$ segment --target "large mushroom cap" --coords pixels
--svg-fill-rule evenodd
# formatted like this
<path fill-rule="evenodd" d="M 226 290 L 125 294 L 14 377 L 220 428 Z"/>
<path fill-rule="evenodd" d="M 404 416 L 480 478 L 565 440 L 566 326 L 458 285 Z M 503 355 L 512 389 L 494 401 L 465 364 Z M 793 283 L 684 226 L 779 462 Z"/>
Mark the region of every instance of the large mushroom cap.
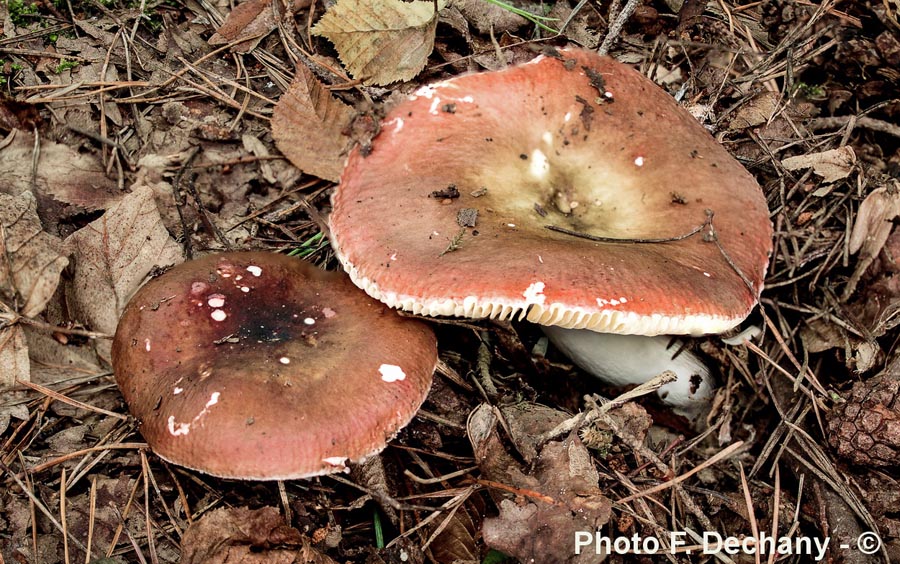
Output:
<path fill-rule="evenodd" d="M 213 255 L 181 264 L 145 285 L 128 304 L 117 329 L 112 352 L 117 382 L 148 443 L 159 456 L 180 465 L 218 476 L 247 479 L 295 479 L 343 470 L 346 464 L 379 451 L 412 417 L 427 395 L 438 355 L 434 333 L 423 323 L 399 315 L 364 295 L 342 275 L 324 272 L 298 259 L 270 253 L 248 252 Z"/>
<path fill-rule="evenodd" d="M 518 314 L 540 324 L 632 334 L 698 334 L 720 332 L 738 324 L 758 300 L 771 246 L 772 232 L 765 201 L 757 182 L 673 99 L 638 72 L 611 59 L 581 50 L 564 50 L 497 72 L 466 75 L 425 87 L 389 112 L 370 150 L 352 152 L 334 196 L 330 223 L 336 252 L 355 283 L 386 304 L 419 314 L 508 318 Z M 707 209 L 713 213 L 712 225 L 722 249 L 709 239 L 710 226 L 686 239 L 655 243 L 599 242 L 547 229 L 547 225 L 610 239 L 667 239 L 683 236 L 707 222 Z"/>

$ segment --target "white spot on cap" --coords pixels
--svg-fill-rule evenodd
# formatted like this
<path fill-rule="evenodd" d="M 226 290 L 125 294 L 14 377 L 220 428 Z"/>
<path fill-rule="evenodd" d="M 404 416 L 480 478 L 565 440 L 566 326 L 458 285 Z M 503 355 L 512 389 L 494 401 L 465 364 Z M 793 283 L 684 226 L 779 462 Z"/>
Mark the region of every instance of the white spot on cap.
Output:
<path fill-rule="evenodd" d="M 262 274 L 262 270 L 260 267 L 253 265 L 246 267 L 246 270 L 252 274 L 253 276 L 258 277 Z"/>
<path fill-rule="evenodd" d="M 644 164 L 644 158 L 643 156 L 639 156 L 634 159 L 634 164 L 639 167 L 643 166 Z"/>
<path fill-rule="evenodd" d="M 174 415 L 170 415 L 167 421 L 168 430 L 171 435 L 176 436 L 183 435 L 187 435 L 190 431 L 190 423 L 178 423 L 176 424 Z"/>
<path fill-rule="evenodd" d="M 316 321 L 315 320 L 315 319 L 311 317 L 307 317 L 302 321 L 307 325 L 314 325 Z"/>
<path fill-rule="evenodd" d="M 541 255 L 538 255 L 538 259 L 541 264 L 545 263 L 544 262 Z"/>
<path fill-rule="evenodd" d="M 321 460 L 332 466 L 339 466 L 343 467 L 348 459 L 348 457 L 335 456 L 331 457 L 327 457 Z"/>
<path fill-rule="evenodd" d="M 227 317 L 227 313 L 220 309 L 215 309 L 211 314 L 211 318 L 216 321 L 220 322 L 225 320 Z"/>
<path fill-rule="evenodd" d="M 149 338 L 147 339 L 145 339 L 145 350 L 148 352 L 152 351 L 151 350 L 151 342 Z"/>
<path fill-rule="evenodd" d="M 553 145 L 553 136 L 551 132 L 550 131 L 546 131 L 542 134 L 542 138 L 543 142 L 549 145 Z"/>
<path fill-rule="evenodd" d="M 572 116 L 571 112 L 567 112 L 564 116 L 564 122 L 568 122 L 571 120 Z"/>
<path fill-rule="evenodd" d="M 283 357 L 279 358 L 279 362 L 286 365 L 290 363 L 290 358 L 286 357 Z"/>
<path fill-rule="evenodd" d="M 396 261 L 397 259 L 397 253 L 395 252 L 389 257 L 391 261 Z"/>
<path fill-rule="evenodd" d="M 624 304 L 628 301 L 625 297 L 615 298 L 601 298 L 597 297 L 596 300 L 598 306 L 601 307 L 612 306 L 616 306 Z"/>
<path fill-rule="evenodd" d="M 546 298 L 543 294 L 545 283 L 541 282 L 533 282 L 523 293 L 527 304 L 544 304 Z"/>
<path fill-rule="evenodd" d="M 213 294 L 208 297 L 207 303 L 211 307 L 216 308 L 220 308 L 224 306 L 225 302 L 225 296 L 221 294 Z"/>
<path fill-rule="evenodd" d="M 241 285 L 240 290 L 245 293 L 249 293 L 250 292 L 250 288 L 246 286 L 242 286 Z"/>
<path fill-rule="evenodd" d="M 539 149 L 535 149 L 532 153 L 529 168 L 531 175 L 538 179 L 544 179 L 547 175 L 550 169 L 549 162 L 545 154 Z"/>
<path fill-rule="evenodd" d="M 424 85 L 415 91 L 413 96 L 410 96 L 410 99 L 413 100 L 418 97 L 425 97 L 431 100 L 433 94 L 436 90 L 435 86 L 431 85 Z"/>
<path fill-rule="evenodd" d="M 241 275 L 237 275 L 236 277 L 235 275 L 235 280 L 238 281 L 242 280 L 243 276 Z"/>
<path fill-rule="evenodd" d="M 441 98 L 436 97 L 432 99 L 432 103 L 429 109 L 429 113 L 433 115 L 439 115 L 438 108 L 441 102 Z"/>
<path fill-rule="evenodd" d="M 707 272 L 703 272 L 703 275 L 706 277 L 711 277 L 711 274 Z"/>
<path fill-rule="evenodd" d="M 190 431 L 192 425 L 196 423 L 204 416 L 208 413 L 211 407 L 218 403 L 220 395 L 220 392 L 214 392 L 202 410 L 188 423 L 176 423 L 174 415 L 170 415 L 167 420 L 167 425 L 169 433 L 174 436 L 187 435 Z"/>
<path fill-rule="evenodd" d="M 335 311 L 328 307 L 322 308 L 322 312 L 325 317 L 325 318 L 329 319 L 337 315 Z"/>
<path fill-rule="evenodd" d="M 405 380 L 406 375 L 400 366 L 386 364 L 382 364 L 379 368 L 379 372 L 381 375 L 381 379 L 386 382 L 393 382 Z"/>
<path fill-rule="evenodd" d="M 404 126 L 404 119 L 397 117 L 392 120 L 385 125 L 389 125 L 395 123 L 393 133 L 396 134 L 402 130 Z"/>
<path fill-rule="evenodd" d="M 474 103 L 474 99 L 470 94 L 459 99 L 461 101 L 467 103 Z"/>
<path fill-rule="evenodd" d="M 177 395 L 183 392 L 184 390 L 184 388 L 176 386 L 173 390 L 173 395 Z"/>
<path fill-rule="evenodd" d="M 604 95 L 607 99 L 611 99 L 614 97 L 612 92 L 608 91 L 606 91 L 605 90 Z"/>

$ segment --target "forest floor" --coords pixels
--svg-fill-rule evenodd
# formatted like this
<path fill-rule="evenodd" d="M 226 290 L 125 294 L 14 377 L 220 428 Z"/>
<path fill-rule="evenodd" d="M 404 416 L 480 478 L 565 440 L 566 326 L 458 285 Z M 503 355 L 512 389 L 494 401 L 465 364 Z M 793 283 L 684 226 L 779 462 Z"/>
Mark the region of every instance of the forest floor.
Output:
<path fill-rule="evenodd" d="M 329 2 L 248 0 L 236 6 L 219 0 L 6 0 L 0 4 L 0 434 L 0 562 L 407 562 L 596 562 L 593 546 L 575 555 L 577 533 L 601 530 L 610 537 L 659 538 L 664 555 L 611 555 L 608 562 L 774 562 L 777 556 L 670 551 L 671 532 L 698 546 L 704 532 L 740 539 L 765 534 L 792 539 L 831 539 L 825 557 L 831 562 L 900 562 L 900 367 L 897 361 L 900 235 L 892 226 L 900 211 L 900 6 L 896 0 L 646 1 L 627 6 L 621 2 L 513 2 L 534 16 L 523 17 L 481 0 L 428 3 L 419 21 L 392 2 L 375 3 L 380 17 L 406 23 L 375 33 L 367 0 Z M 720 385 L 700 433 L 645 396 L 605 403 L 621 394 L 577 370 L 527 322 L 435 322 L 441 360 L 431 394 L 417 416 L 380 455 L 348 473 L 283 483 L 217 479 L 164 462 L 147 447 L 116 386 L 110 363 L 110 340 L 127 297 L 162 268 L 210 251 L 249 248 L 292 253 L 331 269 L 340 268 L 323 232 L 350 127 L 369 135 L 385 107 L 425 84 L 466 72 L 495 70 L 567 44 L 602 50 L 639 70 L 677 98 L 758 181 L 766 196 L 776 234 L 761 304 L 746 323 L 760 334 L 733 346 L 711 336 L 691 344 L 713 367 Z M 294 96 L 295 138 L 273 138 L 272 117 L 285 91 Z M 349 34 L 378 51 L 368 66 L 339 51 Z M 580 412 L 575 433 L 550 436 L 555 425 Z M 777 554 L 778 561 L 809 562 L 802 546 Z M 325 109 L 338 107 L 349 123 L 323 119 Z"/>

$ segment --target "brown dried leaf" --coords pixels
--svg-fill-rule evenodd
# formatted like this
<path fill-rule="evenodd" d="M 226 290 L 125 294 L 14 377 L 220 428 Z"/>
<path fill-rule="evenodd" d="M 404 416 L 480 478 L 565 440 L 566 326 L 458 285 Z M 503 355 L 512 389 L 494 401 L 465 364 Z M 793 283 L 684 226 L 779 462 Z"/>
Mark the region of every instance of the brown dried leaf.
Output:
<path fill-rule="evenodd" d="M 790 157 L 782 160 L 782 164 L 787 170 L 791 171 L 808 168 L 812 168 L 814 173 L 822 177 L 824 183 L 832 183 L 849 176 L 856 162 L 855 152 L 849 145 L 839 148 L 822 152 Z"/>
<path fill-rule="evenodd" d="M 770 120 L 778 109 L 781 98 L 780 94 L 776 92 L 764 92 L 759 94 L 743 105 L 736 111 L 734 116 L 730 121 L 728 128 L 731 130 L 740 130 L 764 124 Z"/>
<path fill-rule="evenodd" d="M 30 370 L 27 344 L 23 330 L 20 325 L 13 325 L 0 330 L 0 390 L 15 385 L 17 379 L 25 382 L 30 381 Z"/>
<path fill-rule="evenodd" d="M 5 433 L 13 419 L 24 421 L 28 419 L 29 415 L 29 410 L 27 405 L 28 399 L 24 392 L 20 390 L 7 390 L 0 393 L 0 436 Z M 0 333 L 0 342 L 3 338 L 3 333 Z M 0 351 L 0 356 L 2 356 L 2 351 Z M 0 366 L 4 366 L 1 361 Z"/>
<path fill-rule="evenodd" d="M 480 562 L 478 543 L 476 538 L 481 522 L 481 516 L 464 505 L 444 521 L 440 521 L 438 525 L 444 527 L 434 539 L 430 546 L 431 552 L 436 562 Z"/>
<path fill-rule="evenodd" d="M 473 27 L 481 34 L 485 35 L 494 34 L 498 35 L 509 32 L 513 33 L 529 22 L 525 18 L 503 7 L 481 0 L 452 0 L 449 4 L 458 10 Z"/>
<path fill-rule="evenodd" d="M 884 245 L 887 240 L 892 228 L 892 220 L 900 214 L 900 190 L 895 186 L 882 186 L 869 193 L 860 206 L 852 230 L 849 243 L 851 253 L 861 252 L 867 255 L 876 255 Z"/>
<path fill-rule="evenodd" d="M 76 341 L 65 344 L 56 339 L 53 334 L 37 328 L 25 326 L 24 332 L 28 345 L 28 353 L 32 362 L 31 371 L 32 380 L 47 384 L 57 382 L 65 378 L 71 378 L 73 372 L 78 372 L 83 375 L 88 374 L 100 375 L 104 372 L 95 350 L 89 345 L 92 341 L 82 344 Z M 55 371 L 62 371 L 57 375 Z"/>
<path fill-rule="evenodd" d="M 526 460 L 534 456 L 532 463 L 525 466 L 509 453 L 498 431 L 498 418 L 494 407 L 481 405 L 470 416 L 467 429 L 481 471 L 486 478 L 521 490 L 518 503 L 505 499 L 500 502 L 500 516 L 485 520 L 482 529 L 484 540 L 488 546 L 525 562 L 566 562 L 572 564 L 585 564 L 603 561 L 604 556 L 587 551 L 573 556 L 571 541 L 577 531 L 597 530 L 609 521 L 612 504 L 598 488 L 599 476 L 588 450 L 576 435 L 539 445 L 532 439 L 551 430 L 567 414 L 538 405 L 518 404 L 502 410 L 511 439 Z M 529 453 L 523 433 L 533 434 L 530 446 L 534 454 Z"/>
<path fill-rule="evenodd" d="M 20 314 L 26 317 L 34 317 L 42 311 L 55 291 L 62 271 L 68 263 L 61 240 L 44 232 L 37 214 L 37 203 L 32 193 L 26 192 L 17 197 L 0 194 L 0 267 L 0 296 Z"/>
<path fill-rule="evenodd" d="M 272 0 L 248 0 L 234 7 L 223 23 L 207 42 L 211 45 L 224 45 L 240 39 L 245 39 L 231 48 L 232 52 L 245 53 L 253 50 L 265 36 L 269 32 L 276 28 L 276 22 L 274 13 L 271 7 Z"/>
<path fill-rule="evenodd" d="M 73 249 L 75 269 L 71 286 L 68 290 L 68 301 L 76 317 L 94 330 L 112 334 L 115 330 L 119 315 L 130 297 L 154 268 L 174 265 L 182 261 L 181 250 L 164 227 L 149 187 L 141 186 L 112 207 L 101 217 L 70 236 L 65 242 Z"/>
<path fill-rule="evenodd" d="M 860 257 L 843 294 L 844 299 L 848 299 L 855 290 L 859 280 L 881 251 L 887 241 L 893 226 L 892 220 L 900 214 L 900 183 L 894 181 L 889 185 L 880 187 L 870 192 L 860 206 L 851 233 L 849 243 L 849 249 L 851 253 L 860 253 Z"/>
<path fill-rule="evenodd" d="M 342 171 L 350 138 L 344 134 L 354 117 L 354 111 L 350 107 L 336 99 L 325 89 L 304 65 L 300 65 L 295 79 L 274 108 L 272 120 L 272 134 L 278 148 L 295 166 L 307 173 L 328 180 L 337 181 Z"/>
<path fill-rule="evenodd" d="M 110 202 L 120 196 L 116 188 L 115 182 L 107 177 L 103 165 L 91 155 L 79 153 L 68 146 L 39 138 L 39 157 L 35 175 L 32 179 L 32 167 L 35 145 L 34 134 L 14 130 L 8 137 L 0 142 L 0 177 L 3 181 L 0 185 L 0 192 L 15 196 L 27 191 L 33 191 L 38 202 L 41 215 L 45 221 L 44 213 L 49 207 L 49 199 L 63 205 L 76 207 L 78 212 L 105 209 Z"/>
<path fill-rule="evenodd" d="M 433 48 L 437 21 L 437 14 L 432 2 L 417 0 L 410 2 L 399 0 L 339 0 L 315 25 L 312 30 L 314 35 L 324 36 L 334 44 L 344 65 L 354 77 L 367 84 L 382 85 L 411 79 L 423 69 Z M 447 1 L 439 0 L 438 10 L 443 9 Z"/>
<path fill-rule="evenodd" d="M 239 53 L 246 53 L 253 50 L 266 35 L 277 27 L 275 15 L 271 7 L 272 0 L 248 0 L 236 6 L 226 18 L 224 22 L 208 40 L 209 45 L 224 45 L 235 41 L 244 40 L 231 47 L 231 51 Z M 309 7 L 311 0 L 295 0 L 291 3 L 291 12 Z"/>
<path fill-rule="evenodd" d="M 292 564 L 301 562 L 307 564 L 337 564 L 334 560 L 316 550 L 307 538 L 296 529 L 286 524 L 276 508 L 268 507 L 252 510 L 245 507 L 216 509 L 189 527 L 182 539 L 182 555 L 181 564 L 211 564 L 239 562 L 245 564 Z"/>

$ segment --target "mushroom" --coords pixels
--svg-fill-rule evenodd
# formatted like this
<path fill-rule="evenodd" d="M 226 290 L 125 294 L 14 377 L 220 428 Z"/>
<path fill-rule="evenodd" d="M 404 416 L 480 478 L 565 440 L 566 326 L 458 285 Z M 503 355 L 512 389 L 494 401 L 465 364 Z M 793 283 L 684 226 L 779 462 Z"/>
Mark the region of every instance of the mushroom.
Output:
<path fill-rule="evenodd" d="M 351 152 L 334 195 L 330 226 L 336 255 L 356 284 L 385 304 L 421 315 L 507 319 L 516 317 L 548 326 L 629 335 L 700 335 L 727 331 L 743 321 L 758 301 L 771 247 L 772 229 L 762 191 L 754 179 L 693 117 L 647 78 L 610 58 L 577 49 L 561 49 L 500 71 L 464 75 L 420 88 L 387 114 L 370 148 Z M 615 347 L 595 352 L 601 360 L 572 356 L 583 367 L 612 365 L 603 355 L 618 355 Z M 594 348 L 563 343 L 569 332 L 550 330 L 554 342 L 569 353 Z"/>
<path fill-rule="evenodd" d="M 436 337 L 422 321 L 402 317 L 361 293 L 344 275 L 322 271 L 298 259 L 272 253 L 244 252 L 211 255 L 181 264 L 147 283 L 129 302 L 119 322 L 111 352 L 116 379 L 132 414 L 140 421 L 140 431 L 156 454 L 173 463 L 220 477 L 265 480 L 302 478 L 345 470 L 349 464 L 379 452 L 396 433 L 409 422 L 427 395 L 437 360 Z"/>

